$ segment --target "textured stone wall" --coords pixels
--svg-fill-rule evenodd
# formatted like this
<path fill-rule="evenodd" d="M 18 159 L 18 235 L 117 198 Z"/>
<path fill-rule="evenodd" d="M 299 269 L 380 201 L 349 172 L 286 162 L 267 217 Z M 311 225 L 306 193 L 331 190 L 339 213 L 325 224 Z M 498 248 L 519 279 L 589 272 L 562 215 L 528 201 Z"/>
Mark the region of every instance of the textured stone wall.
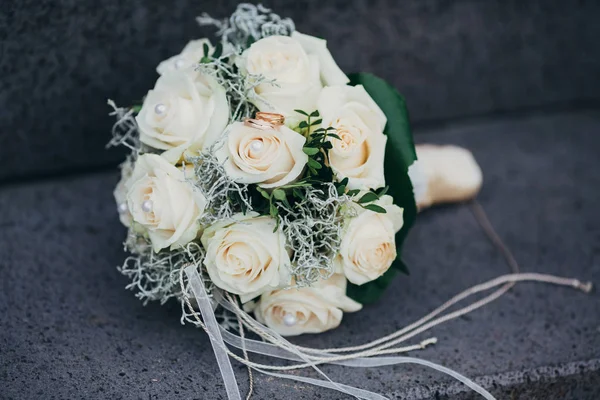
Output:
<path fill-rule="evenodd" d="M 550 0 L 513 1 L 375 0 L 311 1 L 281 0 L 266 3 L 280 14 L 294 18 L 299 30 L 327 38 L 334 56 L 345 71 L 372 71 L 392 81 L 407 98 L 413 120 L 419 122 L 556 104 L 565 105 L 595 102 L 600 98 L 600 48 L 596 42 L 600 35 L 600 3 L 592 1 L 565 2 Z M 70 0 L 3 0 L 0 11 L 0 165 L 0 180 L 99 168 L 115 164 L 122 158 L 118 151 L 104 151 L 111 123 L 105 101 L 109 97 L 121 104 L 137 103 L 156 80 L 154 68 L 159 61 L 179 51 L 188 40 L 208 34 L 197 26 L 194 17 L 204 11 L 223 17 L 234 9 L 235 1 L 106 0 L 101 2 Z"/>

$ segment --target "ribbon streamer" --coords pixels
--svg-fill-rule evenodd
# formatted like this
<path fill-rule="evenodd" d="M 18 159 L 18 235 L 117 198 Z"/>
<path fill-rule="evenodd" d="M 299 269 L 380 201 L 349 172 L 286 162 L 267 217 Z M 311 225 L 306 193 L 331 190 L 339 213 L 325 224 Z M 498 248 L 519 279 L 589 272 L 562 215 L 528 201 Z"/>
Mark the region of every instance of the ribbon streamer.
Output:
<path fill-rule="evenodd" d="M 195 264 L 185 268 L 185 272 L 188 277 L 188 283 L 192 288 L 194 295 L 198 294 L 203 297 L 197 300 L 203 319 L 205 318 L 205 312 L 211 321 L 204 320 L 203 327 L 211 340 L 211 344 L 215 353 L 227 392 L 229 400 L 236 400 L 240 399 L 239 390 L 228 356 L 229 355 L 234 357 L 239 361 L 260 372 L 262 371 L 245 360 L 239 358 L 228 350 L 223 341 L 220 331 L 220 326 L 217 322 L 214 313 L 214 308 L 206 292 L 203 281 Z M 344 389 L 345 385 L 341 385 L 333 381 L 315 365 L 311 367 L 328 380 L 326 381 L 327 386 L 347 394 L 352 394 Z M 310 363 L 310 360 L 300 352 L 292 345 L 276 333 L 272 331 L 281 341 L 289 344 L 291 350 L 305 362 Z M 185 297 L 187 292 L 184 289 L 183 292 Z M 195 312 L 191 307 L 190 305 L 190 311 Z M 263 326 L 267 331 L 269 329 Z M 183 288 L 183 283 L 180 279 Z"/>
<path fill-rule="evenodd" d="M 223 380 L 229 400 L 241 400 L 239 389 L 222 336 L 220 332 L 220 326 L 216 319 L 211 302 L 204 285 L 195 265 L 192 265 L 185 268 L 185 272 L 188 278 L 188 284 L 192 291 L 196 300 L 204 322 L 208 330 L 211 343 Z"/>
<path fill-rule="evenodd" d="M 183 270 L 188 278 L 188 285 L 196 299 L 202 317 L 202 321 L 189 301 L 188 290 L 184 287 L 183 274 L 179 275 L 184 300 L 197 323 L 207 332 L 221 372 L 229 400 L 241 400 L 239 390 L 229 358 L 231 357 L 252 369 L 267 375 L 292 380 L 339 391 L 359 399 L 374 400 L 387 400 L 385 396 L 366 390 L 334 382 L 316 366 L 324 364 L 332 364 L 350 367 L 365 368 L 403 364 L 407 363 L 425 366 L 451 376 L 488 400 L 496 400 L 489 392 L 468 378 L 449 368 L 419 358 L 399 356 L 382 356 L 389 354 L 396 354 L 421 349 L 436 342 L 435 338 L 424 340 L 420 344 L 397 348 L 392 347 L 436 326 L 473 311 L 497 299 L 518 282 L 527 281 L 542 282 L 572 287 L 587 293 L 592 289 L 592 283 L 538 273 L 520 273 L 517 262 L 498 236 L 479 205 L 474 203 L 473 212 L 487 236 L 502 252 L 513 272 L 472 287 L 460 293 L 424 317 L 400 330 L 363 345 L 340 348 L 324 349 L 307 348 L 293 344 L 276 332 L 260 323 L 246 313 L 232 296 L 215 288 L 212 293 L 212 299 L 208 297 L 202 277 L 199 273 L 197 260 Z M 240 326 L 240 336 L 228 331 L 216 321 L 214 311 L 219 305 L 235 315 Z M 458 310 L 439 316 L 442 312 L 468 297 L 500 285 L 504 285 L 488 296 Z M 247 351 L 271 357 L 297 362 L 296 364 L 280 366 L 252 362 L 247 357 Z M 311 367 L 326 379 L 316 379 L 281 372 Z M 244 326 L 265 341 L 248 339 L 243 335 Z M 227 345 L 243 350 L 245 358 L 240 357 L 229 349 Z"/>
<path fill-rule="evenodd" d="M 356 350 L 374 346 L 379 347 L 358 353 L 343 355 L 335 353 L 349 350 L 349 348 L 325 350 L 305 348 L 293 344 L 271 329 L 259 323 L 242 310 L 231 296 L 224 297 L 222 292 L 215 288 L 212 301 L 207 295 L 202 278 L 195 265 L 185 268 L 189 286 L 195 296 L 204 321 L 201 325 L 209 335 L 230 400 L 240 400 L 239 389 L 229 360 L 230 356 L 259 372 L 271 376 L 293 380 L 339 391 L 359 399 L 374 400 L 383 400 L 388 398 L 379 394 L 333 381 L 316 366 L 324 363 L 351 367 L 366 368 L 410 363 L 428 367 L 453 377 L 488 400 L 496 400 L 489 392 L 468 378 L 457 372 L 446 367 L 419 358 L 398 356 L 372 357 L 385 353 L 400 353 L 424 348 L 428 344 L 435 343 L 436 338 L 430 338 L 416 345 L 390 349 L 389 347 L 450 319 L 473 310 L 497 297 L 496 296 L 478 305 L 481 301 L 427 323 L 431 318 L 450 305 L 473 294 L 510 282 L 531 281 L 550 283 L 563 286 L 569 286 L 587 292 L 591 290 L 591 282 L 583 283 L 576 279 L 571 279 L 536 273 L 518 273 L 501 276 L 466 290 L 426 317 L 404 329 L 385 338 L 372 342 L 370 346 L 355 346 Z M 216 304 L 237 315 L 242 330 L 244 324 L 252 331 L 271 343 L 246 338 L 228 331 L 217 323 L 214 311 Z M 287 366 L 276 366 L 265 364 L 258 364 L 242 358 L 229 350 L 225 343 L 234 347 L 262 355 L 304 363 Z M 325 380 L 286 374 L 280 372 L 312 366 Z M 187 291 L 183 290 L 184 295 L 190 311 L 196 315 L 188 300 Z M 398 332 L 406 333 L 411 330 L 410 334 L 398 338 Z"/>
<path fill-rule="evenodd" d="M 396 357 L 385 357 L 359 358 L 347 360 L 331 361 L 330 364 L 360 368 L 364 368 L 395 365 L 402 364 L 417 364 L 431 368 L 448 375 L 456 379 L 483 396 L 486 400 L 496 400 L 490 393 L 470 379 L 459 373 L 446 367 L 424 360 L 412 357 Z M 259 354 L 290 360 L 302 361 L 302 359 L 293 355 L 286 350 L 270 344 L 250 339 L 245 339 L 222 328 L 221 327 L 225 342 L 240 349 L 245 346 L 248 351 Z M 389 399 L 373 392 L 338 383 L 334 385 L 332 382 L 294 375 L 274 373 L 256 368 L 256 370 L 267 375 L 309 383 L 314 385 L 337 390 L 341 387 L 347 393 L 362 399 Z M 411 346 L 398 350 L 410 351 L 424 348 L 420 345 L 415 346 Z"/>
<path fill-rule="evenodd" d="M 243 338 L 227 331 L 217 323 L 213 309 L 213 305 L 205 290 L 203 281 L 195 266 L 191 265 L 184 270 L 188 278 L 188 284 L 195 296 L 223 378 L 229 400 L 241 400 L 238 385 L 229 358 L 232 353 L 227 349 L 225 342 L 235 347 L 244 348 L 249 351 L 274 357 L 305 362 L 316 370 L 328 380 L 324 380 L 268 371 L 249 361 L 245 363 L 255 370 L 264 374 L 281 378 L 288 379 L 336 390 L 360 399 L 371 400 L 385 400 L 389 398 L 373 392 L 332 381 L 329 377 L 316 367 L 316 362 L 363 368 L 408 363 L 423 365 L 452 376 L 489 400 L 496 400 L 493 396 L 483 388 L 464 376 L 455 371 L 428 361 L 410 357 L 389 357 L 357 358 L 345 360 L 317 361 L 299 351 L 295 346 L 270 329 L 260 324 L 266 333 L 270 334 L 281 343 L 289 345 L 287 349 L 280 346 Z M 407 351 L 423 347 L 419 345 L 395 350 L 397 351 Z M 320 355 L 328 355 L 334 358 L 338 356 L 321 351 Z M 230 304 L 225 307 L 236 312 Z M 222 303 L 226 303 L 222 297 L 218 295 Z M 279 369 L 277 366 L 270 369 Z"/>

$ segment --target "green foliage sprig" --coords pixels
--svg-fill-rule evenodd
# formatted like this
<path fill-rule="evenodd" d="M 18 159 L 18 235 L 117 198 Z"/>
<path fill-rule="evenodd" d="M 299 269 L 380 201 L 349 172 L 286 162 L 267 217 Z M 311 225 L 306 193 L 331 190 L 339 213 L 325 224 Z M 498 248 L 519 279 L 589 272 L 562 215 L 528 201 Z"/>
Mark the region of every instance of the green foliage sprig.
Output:
<path fill-rule="evenodd" d="M 306 117 L 306 120 L 301 121 L 295 130 L 307 137 L 307 142 L 302 150 L 309 156 L 307 166 L 308 167 L 306 182 L 310 182 L 312 180 L 329 182 L 334 180 L 334 174 L 330 166 L 329 157 L 329 152 L 333 147 L 331 139 L 341 140 L 334 127 L 323 127 L 313 128 L 322 124 L 322 119 L 317 109 L 310 113 L 300 110 L 294 111 Z M 379 213 L 387 213 L 383 207 L 372 203 L 378 200 L 388 191 L 387 185 L 385 188 L 369 192 L 360 197 L 355 203 L 366 209 Z M 353 197 L 359 194 L 360 190 L 351 190 L 346 193 L 346 189 L 348 182 L 348 178 L 344 178 L 337 186 L 339 196 L 343 194 Z"/>
<path fill-rule="evenodd" d="M 386 210 L 382 207 L 374 203 L 387 193 L 389 188 L 388 186 L 375 190 L 368 191 L 368 192 L 362 195 L 359 199 L 354 201 L 357 204 L 363 208 L 377 213 L 386 213 Z M 348 191 L 347 195 L 352 197 L 360 193 L 357 189 Z"/>
<path fill-rule="evenodd" d="M 375 190 L 372 190 L 365 193 L 359 198 L 353 201 L 360 206 L 365 209 L 379 213 L 386 213 L 386 210 L 382 207 L 373 203 L 377 201 L 386 194 L 389 188 L 387 185 L 386 187 Z M 348 197 L 353 198 L 362 192 L 358 189 L 355 189 L 346 191 L 347 183 L 348 185 L 349 179 L 345 178 L 337 184 L 337 190 L 339 195 L 346 194 Z"/>
<path fill-rule="evenodd" d="M 253 204 L 261 214 L 268 214 L 277 220 L 276 231 L 279 227 L 281 217 L 294 213 L 296 203 L 306 200 L 304 188 L 311 188 L 327 193 L 323 185 L 330 184 L 335 180 L 335 176 L 329 164 L 328 153 L 332 146 L 331 139 L 340 139 L 333 127 L 321 128 L 322 120 L 318 111 L 307 112 L 302 110 L 294 110 L 299 114 L 305 117 L 294 130 L 308 139 L 303 148 L 304 153 L 308 156 L 307 167 L 305 174 L 299 181 L 270 190 L 266 190 L 257 185 L 252 188 L 258 195 Z M 340 196 L 344 194 L 349 179 L 345 179 L 336 186 L 337 191 Z"/>
<path fill-rule="evenodd" d="M 203 57 L 198 61 L 202 64 L 210 63 L 215 60 L 219 60 L 223 53 L 223 46 L 221 42 L 218 42 L 215 46 L 212 54 L 209 55 L 210 49 L 207 43 L 203 43 Z M 227 58 L 224 58 L 223 62 L 227 62 Z"/>
<path fill-rule="evenodd" d="M 323 182 L 330 182 L 334 179 L 334 175 L 329 165 L 329 161 L 328 154 L 333 146 L 330 140 L 335 139 L 342 140 L 337 134 L 335 127 L 319 127 L 322 123 L 319 112 L 316 110 L 310 113 L 310 114 L 302 110 L 296 110 L 294 111 L 306 117 L 306 120 L 301 121 L 295 130 L 303 135 L 308 139 L 303 149 L 304 153 L 308 155 L 307 170 L 307 178 Z"/>
<path fill-rule="evenodd" d="M 300 188 L 313 186 L 310 181 L 300 181 L 282 186 L 275 189 L 270 192 L 258 186 L 254 188 L 262 197 L 268 201 L 267 205 L 263 206 L 264 214 L 268 214 L 276 220 L 276 226 L 274 230 L 275 232 L 279 228 L 280 220 L 280 212 L 289 212 L 293 210 L 295 202 L 300 200 L 304 200 L 304 195 Z"/>

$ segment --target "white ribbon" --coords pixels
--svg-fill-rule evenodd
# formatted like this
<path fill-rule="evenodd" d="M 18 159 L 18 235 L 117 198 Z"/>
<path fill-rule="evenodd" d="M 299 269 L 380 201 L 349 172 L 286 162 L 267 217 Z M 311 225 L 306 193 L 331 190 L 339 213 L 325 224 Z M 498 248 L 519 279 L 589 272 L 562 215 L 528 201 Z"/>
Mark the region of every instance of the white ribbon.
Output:
<path fill-rule="evenodd" d="M 455 371 L 440 365 L 422 359 L 411 357 L 391 356 L 393 357 L 380 357 L 360 358 L 327 362 L 330 364 L 361 368 L 385 366 L 403 364 L 418 364 L 431 368 L 448 375 L 456 379 L 483 396 L 486 400 L 496 400 L 493 396 L 482 387 L 463 375 Z M 227 331 L 223 328 L 221 328 L 225 342 L 237 348 L 245 347 L 247 351 L 259 354 L 285 359 L 299 361 L 305 361 L 305 359 L 295 356 L 290 352 L 277 346 L 271 344 L 250 339 L 246 339 Z M 388 399 L 376 393 L 341 384 L 340 383 L 332 384 L 332 382 L 293 375 L 274 373 L 258 369 L 261 373 L 282 378 L 289 379 L 337 390 L 341 387 L 347 393 L 359 398 L 368 399 Z M 416 346 L 411 346 L 404 349 L 407 351 L 414 350 Z"/>
<path fill-rule="evenodd" d="M 244 348 L 248 351 L 273 357 L 308 363 L 327 380 L 324 380 L 268 371 L 253 365 L 248 365 L 257 371 L 270 376 L 293 380 L 339 391 L 359 399 L 372 400 L 387 400 L 388 398 L 379 394 L 333 381 L 315 365 L 314 356 L 308 356 L 300 351 L 292 344 L 275 332 L 263 325 L 259 325 L 267 334 L 272 335 L 278 342 L 289 346 L 287 348 L 251 339 L 246 339 L 227 331 L 219 325 L 214 314 L 213 305 L 207 294 L 201 277 L 196 267 L 192 265 L 184 269 L 188 279 L 188 283 L 195 297 L 212 345 L 223 380 L 229 400 L 241 400 L 238 385 L 230 362 L 226 343 L 240 349 Z M 411 357 L 382 357 L 360 358 L 327 362 L 331 364 L 363 368 L 411 363 L 429 367 L 453 377 L 483 396 L 487 400 L 496 400 L 491 394 L 471 380 L 455 371 L 431 362 Z M 231 311 L 235 311 L 219 293 L 215 291 L 215 297 L 218 303 Z M 397 351 L 409 351 L 421 346 L 410 346 Z M 319 356 L 335 356 L 325 352 L 318 352 Z"/>
<path fill-rule="evenodd" d="M 543 282 L 572 287 L 587 292 L 591 291 L 593 285 L 589 282 L 583 283 L 576 279 L 571 279 L 536 273 L 518 273 L 519 268 L 510 252 L 497 236 L 482 210 L 475 209 L 478 221 L 492 242 L 499 247 L 513 269 L 514 274 L 504 275 L 468 289 L 453 298 L 420 320 L 396 332 L 365 345 L 348 348 L 323 350 L 304 348 L 293 344 L 274 331 L 254 320 L 234 303 L 224 298 L 222 292 L 216 288 L 212 293 L 213 301 L 207 295 L 202 277 L 194 265 L 185 268 L 189 286 L 192 290 L 203 318 L 204 324 L 199 320 L 187 297 L 184 298 L 198 322 L 208 333 L 223 379 L 229 400 L 241 400 L 235 376 L 229 360 L 230 356 L 259 372 L 270 376 L 297 381 L 331 389 L 362 399 L 371 400 L 386 400 L 387 398 L 379 394 L 332 381 L 317 365 L 330 364 L 361 368 L 366 368 L 410 363 L 426 366 L 453 377 L 481 395 L 487 400 L 495 400 L 491 394 L 471 380 L 455 371 L 437 364 L 413 357 L 393 356 L 381 356 L 382 352 L 393 353 L 400 353 L 423 348 L 426 344 L 434 343 L 436 339 L 429 339 L 418 345 L 389 349 L 394 345 L 406 340 L 415 335 L 447 321 L 470 312 L 498 298 L 510 288 L 505 286 L 485 298 L 461 309 L 434 319 L 432 319 L 457 302 L 476 293 L 504 284 L 525 281 Z M 268 342 L 253 340 L 229 332 L 217 323 L 214 310 L 218 304 L 235 314 L 242 322 Z M 242 350 L 273 357 L 303 363 L 290 366 L 277 366 L 256 363 L 240 357 L 229 350 L 225 343 Z M 310 366 L 326 379 L 324 380 L 277 372 Z M 355 353 L 347 357 L 334 352 L 370 349 L 381 353 Z M 180 281 L 184 295 L 187 295 L 181 275 Z M 374 346 L 379 346 L 379 350 L 375 350 Z"/>
<path fill-rule="evenodd" d="M 198 273 L 195 265 L 191 265 L 184 270 L 188 278 L 188 283 L 195 297 L 204 322 L 209 332 L 209 336 L 223 380 L 229 400 L 241 400 L 238 386 L 223 339 L 220 332 L 220 326 L 217 322 L 211 302 L 206 291 L 202 279 Z"/>
<path fill-rule="evenodd" d="M 217 322 L 214 312 L 212 303 L 206 292 L 202 278 L 198 272 L 196 267 L 192 265 L 188 267 L 184 270 L 188 277 L 188 281 L 200 309 L 208 335 L 211 340 L 211 344 L 217 360 L 229 400 L 241 400 L 237 383 L 230 362 L 228 354 L 228 350 L 223 341 L 220 326 Z M 326 387 L 330 387 L 344 393 L 351 394 L 348 390 L 345 390 L 345 385 L 341 385 L 333 381 L 314 364 L 312 368 L 328 380 L 326 381 L 321 381 Z M 298 357 L 308 363 L 312 362 L 282 337 L 264 326 L 264 328 L 272 333 L 281 341 L 289 344 L 291 348 Z M 256 367 L 249 366 L 260 372 L 264 372 Z"/>

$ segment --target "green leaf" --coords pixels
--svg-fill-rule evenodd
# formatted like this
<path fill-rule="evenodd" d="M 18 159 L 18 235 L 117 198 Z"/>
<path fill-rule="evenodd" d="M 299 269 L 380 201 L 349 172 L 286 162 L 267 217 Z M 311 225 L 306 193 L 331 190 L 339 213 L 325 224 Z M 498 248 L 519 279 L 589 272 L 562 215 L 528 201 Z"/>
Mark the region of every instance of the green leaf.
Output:
<path fill-rule="evenodd" d="M 375 204 L 368 204 L 366 205 L 360 205 L 364 208 L 371 211 L 378 213 L 386 213 L 387 211 L 382 207 Z"/>
<path fill-rule="evenodd" d="M 303 149 L 304 153 L 310 156 L 317 154 L 319 151 L 319 149 L 314 147 L 304 147 Z"/>
<path fill-rule="evenodd" d="M 389 188 L 389 186 L 386 186 L 378 192 L 378 196 L 381 198 L 383 196 L 388 192 Z"/>
<path fill-rule="evenodd" d="M 286 206 L 289 208 L 292 208 L 290 203 L 288 201 L 287 196 L 284 190 L 280 188 L 273 190 L 273 197 L 281 202 Z"/>
<path fill-rule="evenodd" d="M 328 133 L 327 136 L 330 137 L 340 140 L 341 140 L 341 137 L 336 134 L 334 134 Z"/>
<path fill-rule="evenodd" d="M 308 113 L 305 112 L 305 111 L 298 109 L 293 110 L 297 113 L 298 113 L 307 117 L 309 116 Z"/>
<path fill-rule="evenodd" d="M 359 204 L 367 203 L 375 201 L 379 199 L 379 197 L 376 193 L 372 192 L 368 192 L 362 196 L 358 201 Z"/>
<path fill-rule="evenodd" d="M 311 183 L 305 180 L 301 180 L 301 181 L 294 182 L 281 187 L 283 189 L 294 188 L 303 187 L 307 187 L 312 186 Z"/>
<path fill-rule="evenodd" d="M 319 117 L 320 115 L 318 110 L 313 111 L 310 115 L 310 117 Z"/>
<path fill-rule="evenodd" d="M 275 218 L 278 216 L 278 210 L 276 206 L 272 203 L 270 205 L 270 215 Z"/>
<path fill-rule="evenodd" d="M 354 190 L 350 190 L 347 192 L 347 196 L 352 197 L 358 194 L 359 192 L 360 194 L 360 190 L 358 189 L 352 189 Z"/>
<path fill-rule="evenodd" d="M 222 56 L 223 50 L 223 46 L 221 42 L 219 42 L 215 47 L 215 49 L 212 55 L 213 58 L 217 59 Z"/>
<path fill-rule="evenodd" d="M 399 260 L 399 261 L 392 264 L 391 268 L 395 268 L 394 269 L 403 273 L 407 275 L 410 275 L 409 269 L 408 268 L 402 260 Z"/>
<path fill-rule="evenodd" d="M 384 132 L 388 138 L 386 147 L 384 164 L 385 170 L 385 179 L 389 186 L 389 193 L 394 199 L 394 203 L 404 209 L 403 216 L 404 224 L 401 230 L 396 234 L 396 246 L 399 255 L 394 262 L 393 267 L 399 270 L 407 268 L 402 264 L 402 268 L 398 267 L 402 262 L 400 257 L 402 245 L 415 220 L 417 210 L 414 198 L 412 185 L 407 173 L 408 167 L 417 159 L 409 123 L 409 117 L 404 98 L 395 89 L 382 79 L 369 73 L 349 74 L 350 85 L 362 85 L 378 105 L 387 117 L 387 122 Z"/>
<path fill-rule="evenodd" d="M 208 57 L 209 53 L 209 47 L 207 43 L 204 43 L 203 46 L 203 53 L 204 57 Z"/>
<path fill-rule="evenodd" d="M 284 190 L 280 189 L 275 189 L 272 193 L 275 198 L 276 199 L 282 201 L 286 200 L 286 194 Z"/>
<path fill-rule="evenodd" d="M 318 125 L 322 123 L 322 119 L 317 119 L 319 120 L 316 120 L 310 123 L 312 124 L 309 125 L 313 126 Z"/>
<path fill-rule="evenodd" d="M 363 304 L 368 304 L 376 302 L 379 299 L 398 272 L 396 269 L 390 268 L 380 277 L 375 280 L 359 286 L 349 283 L 347 287 L 347 295 L 351 298 Z"/>
<path fill-rule="evenodd" d="M 308 124 L 306 121 L 301 121 L 299 124 L 299 128 L 308 128 L 309 125 Z"/>
<path fill-rule="evenodd" d="M 308 161 L 308 166 L 311 168 L 315 168 L 313 169 L 317 170 L 322 168 L 322 165 L 320 163 L 313 159 L 309 158 Z"/>
<path fill-rule="evenodd" d="M 207 56 L 203 56 L 200 61 L 200 63 L 204 64 L 205 63 L 210 63 L 211 61 L 211 59 Z"/>
<path fill-rule="evenodd" d="M 338 195 L 340 195 L 344 194 L 345 191 L 348 183 L 349 181 L 350 180 L 346 177 L 347 178 L 342 179 L 336 187 Z"/>
<path fill-rule="evenodd" d="M 306 199 L 305 198 L 305 196 L 302 191 L 296 188 L 292 189 L 292 191 L 294 196 L 302 200 Z"/>
<path fill-rule="evenodd" d="M 270 194 L 266 191 L 258 186 L 257 185 L 256 189 L 262 196 L 268 200 L 272 199 L 271 198 Z"/>
<path fill-rule="evenodd" d="M 132 109 L 134 113 L 139 113 L 141 111 L 142 107 L 142 105 L 134 105 L 130 107 L 132 108 L 130 109 Z"/>

